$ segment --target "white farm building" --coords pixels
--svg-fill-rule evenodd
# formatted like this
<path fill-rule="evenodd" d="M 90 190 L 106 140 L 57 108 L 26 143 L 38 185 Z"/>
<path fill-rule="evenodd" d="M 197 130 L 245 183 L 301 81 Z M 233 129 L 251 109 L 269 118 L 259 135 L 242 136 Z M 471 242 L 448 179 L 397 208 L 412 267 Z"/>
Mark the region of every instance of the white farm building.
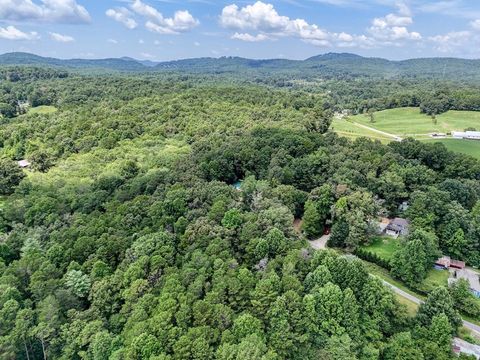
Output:
<path fill-rule="evenodd" d="M 473 131 L 457 132 L 453 131 L 455 132 L 452 132 L 452 137 L 456 139 L 461 139 L 476 140 L 480 140 L 480 131 Z"/>

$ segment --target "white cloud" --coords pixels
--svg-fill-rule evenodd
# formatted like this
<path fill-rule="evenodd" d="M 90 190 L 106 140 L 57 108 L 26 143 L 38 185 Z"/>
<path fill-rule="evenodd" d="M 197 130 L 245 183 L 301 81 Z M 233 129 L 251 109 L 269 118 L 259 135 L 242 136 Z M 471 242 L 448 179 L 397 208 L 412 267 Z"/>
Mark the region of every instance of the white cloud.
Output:
<path fill-rule="evenodd" d="M 133 14 L 126 8 L 125 7 L 121 7 L 119 8 L 113 9 L 109 9 L 106 11 L 106 15 L 111 18 L 118 22 L 122 23 L 123 25 L 129 29 L 133 29 L 137 27 L 137 23 L 132 17 Z"/>
<path fill-rule="evenodd" d="M 254 41 L 266 40 L 273 37 L 289 36 L 296 37 L 309 42 L 322 42 L 328 40 L 330 34 L 316 25 L 307 23 L 304 19 L 290 19 L 289 17 L 279 15 L 272 4 L 267 4 L 257 0 L 257 3 L 240 8 L 235 4 L 227 6 L 224 8 L 220 17 L 220 22 L 223 27 L 240 30 L 249 30 L 258 31 L 259 35 L 254 36 L 249 34 L 234 34 L 235 38 L 247 41 Z"/>
<path fill-rule="evenodd" d="M 114 39 L 109 39 L 106 41 L 112 44 L 118 44 L 118 41 Z"/>
<path fill-rule="evenodd" d="M 0 39 L 13 40 L 34 40 L 39 38 L 39 36 L 37 32 L 31 32 L 27 33 L 20 30 L 13 26 L 7 26 L 6 28 L 0 27 Z"/>
<path fill-rule="evenodd" d="M 395 4 L 398 10 L 398 13 L 403 16 L 407 17 L 411 17 L 412 15 L 412 13 L 408 5 L 403 1 L 397 1 Z"/>
<path fill-rule="evenodd" d="M 55 41 L 60 42 L 66 43 L 75 41 L 76 40 L 72 37 L 67 35 L 63 35 L 58 33 L 52 32 L 48 33 L 50 34 L 51 39 Z"/>
<path fill-rule="evenodd" d="M 238 33 L 238 32 L 231 36 L 232 39 L 234 39 L 249 42 L 257 42 L 264 41 L 269 39 L 268 36 L 267 36 L 263 34 L 252 35 L 248 33 Z"/>
<path fill-rule="evenodd" d="M 480 30 L 480 19 L 479 19 L 472 21 L 470 24 L 472 28 L 476 30 Z"/>
<path fill-rule="evenodd" d="M 220 24 L 226 28 L 240 30 L 232 35 L 233 39 L 251 42 L 256 42 L 275 39 L 282 37 L 293 37 L 316 46 L 325 47 L 330 47 L 335 45 L 341 47 L 372 47 L 372 40 L 363 35 L 354 35 L 343 32 L 339 33 L 331 32 L 323 29 L 315 24 L 311 24 L 303 19 L 293 19 L 279 14 L 272 4 L 268 4 L 258 0 L 256 3 L 240 8 L 234 4 L 225 7 L 220 17 Z M 256 32 L 256 35 L 252 35 L 251 32 Z"/>
<path fill-rule="evenodd" d="M 175 11 L 173 18 L 165 18 L 158 10 L 151 6 L 146 4 L 139 0 L 134 0 L 130 7 L 137 14 L 147 19 L 145 25 L 148 30 L 162 34 L 177 34 L 188 31 L 199 25 L 199 21 L 192 16 L 188 11 L 184 10 Z"/>
<path fill-rule="evenodd" d="M 392 13 L 380 18 L 376 18 L 372 21 L 372 25 L 368 30 L 372 37 L 381 42 L 388 42 L 386 43 L 396 42 L 404 40 L 411 40 L 418 41 L 422 39 L 421 34 L 417 32 L 408 30 L 408 26 L 413 25 L 413 19 L 411 16 L 411 12 L 406 3 L 400 2 L 396 4 L 399 10 L 398 14 Z"/>
<path fill-rule="evenodd" d="M 459 31 L 457 32 L 450 32 L 446 34 L 442 35 L 433 36 L 428 39 L 436 44 L 436 50 L 442 52 L 446 53 L 454 51 L 456 48 L 464 46 L 468 42 L 472 39 L 472 33 L 468 31 Z"/>
<path fill-rule="evenodd" d="M 0 0 L 0 20 L 6 20 L 22 22 L 23 21 L 38 21 L 56 23 L 87 23 L 91 21 L 91 17 L 86 9 L 74 0 L 41 0 L 41 3 L 35 3 L 31 0 Z"/>
<path fill-rule="evenodd" d="M 140 54 L 142 58 L 147 59 L 154 59 L 155 57 L 155 56 L 149 53 L 143 52 Z"/>

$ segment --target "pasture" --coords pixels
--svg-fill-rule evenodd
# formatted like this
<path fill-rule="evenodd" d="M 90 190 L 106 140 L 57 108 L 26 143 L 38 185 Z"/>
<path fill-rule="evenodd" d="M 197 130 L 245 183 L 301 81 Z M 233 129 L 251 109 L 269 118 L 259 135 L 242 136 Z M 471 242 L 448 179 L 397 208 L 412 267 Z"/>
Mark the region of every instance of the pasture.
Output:
<path fill-rule="evenodd" d="M 453 131 L 463 131 L 468 128 L 474 128 L 480 131 L 480 112 L 466 111 L 449 111 L 436 117 L 436 122 L 431 117 L 421 113 L 419 108 L 400 108 L 381 111 L 374 113 L 374 122 L 371 122 L 370 116 L 365 114 L 360 114 L 344 119 L 334 119 L 331 126 L 331 130 L 342 136 L 354 139 L 361 137 L 366 137 L 386 143 L 394 140 L 396 136 L 403 138 L 411 137 L 423 141 L 441 142 L 450 150 L 456 152 L 463 153 L 474 157 L 480 160 L 480 141 L 475 141 L 447 138 L 442 139 L 429 137 L 429 133 L 449 133 Z"/>
<path fill-rule="evenodd" d="M 443 114 L 436 116 L 436 122 L 430 116 L 420 113 L 419 108 L 397 108 L 374 113 L 374 123 L 371 122 L 370 116 L 363 114 L 352 116 L 350 119 L 355 122 L 386 132 L 404 137 L 423 137 L 434 132 L 447 133 L 453 131 L 462 131 L 468 127 L 480 128 L 480 112 L 464 111 L 449 111 Z"/>
<path fill-rule="evenodd" d="M 453 139 L 444 139 L 440 140 L 435 140 L 444 144 L 449 150 L 466 154 L 476 158 L 480 160 L 480 141 L 469 140 Z"/>

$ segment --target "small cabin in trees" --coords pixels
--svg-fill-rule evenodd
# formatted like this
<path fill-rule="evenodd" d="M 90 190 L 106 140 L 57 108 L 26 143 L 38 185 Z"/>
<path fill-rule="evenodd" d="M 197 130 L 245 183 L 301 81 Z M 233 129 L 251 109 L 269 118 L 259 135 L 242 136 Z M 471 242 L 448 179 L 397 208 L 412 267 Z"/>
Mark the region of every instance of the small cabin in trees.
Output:
<path fill-rule="evenodd" d="M 385 233 L 390 236 L 397 238 L 397 237 L 402 236 L 408 235 L 409 229 L 409 221 L 403 218 L 395 218 L 391 220 L 390 221 L 388 225 L 387 225 L 385 229 Z"/>

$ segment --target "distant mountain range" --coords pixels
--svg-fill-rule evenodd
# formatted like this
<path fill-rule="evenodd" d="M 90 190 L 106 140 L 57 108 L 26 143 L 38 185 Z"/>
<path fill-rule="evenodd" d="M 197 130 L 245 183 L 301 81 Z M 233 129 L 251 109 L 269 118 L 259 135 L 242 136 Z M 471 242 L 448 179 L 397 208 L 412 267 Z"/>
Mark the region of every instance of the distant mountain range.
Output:
<path fill-rule="evenodd" d="M 385 78 L 411 77 L 420 78 L 442 78 L 454 80 L 476 81 L 480 80 L 480 60 L 475 60 L 452 58 L 426 58 L 398 61 L 394 61 L 378 58 L 369 58 L 347 53 L 330 53 L 309 58 L 305 60 L 272 59 L 266 60 L 255 60 L 237 57 L 205 58 L 198 58 L 164 62 L 142 61 L 127 57 L 119 58 L 95 59 L 73 59 L 65 60 L 40 56 L 28 53 L 15 52 L 0 55 L 0 65 L 25 65 L 50 66 L 74 69 L 92 69 L 131 72 L 173 72 L 211 74 L 227 74 L 269 76 L 292 76 L 300 78 L 325 77 L 354 77 L 363 76 Z"/>

